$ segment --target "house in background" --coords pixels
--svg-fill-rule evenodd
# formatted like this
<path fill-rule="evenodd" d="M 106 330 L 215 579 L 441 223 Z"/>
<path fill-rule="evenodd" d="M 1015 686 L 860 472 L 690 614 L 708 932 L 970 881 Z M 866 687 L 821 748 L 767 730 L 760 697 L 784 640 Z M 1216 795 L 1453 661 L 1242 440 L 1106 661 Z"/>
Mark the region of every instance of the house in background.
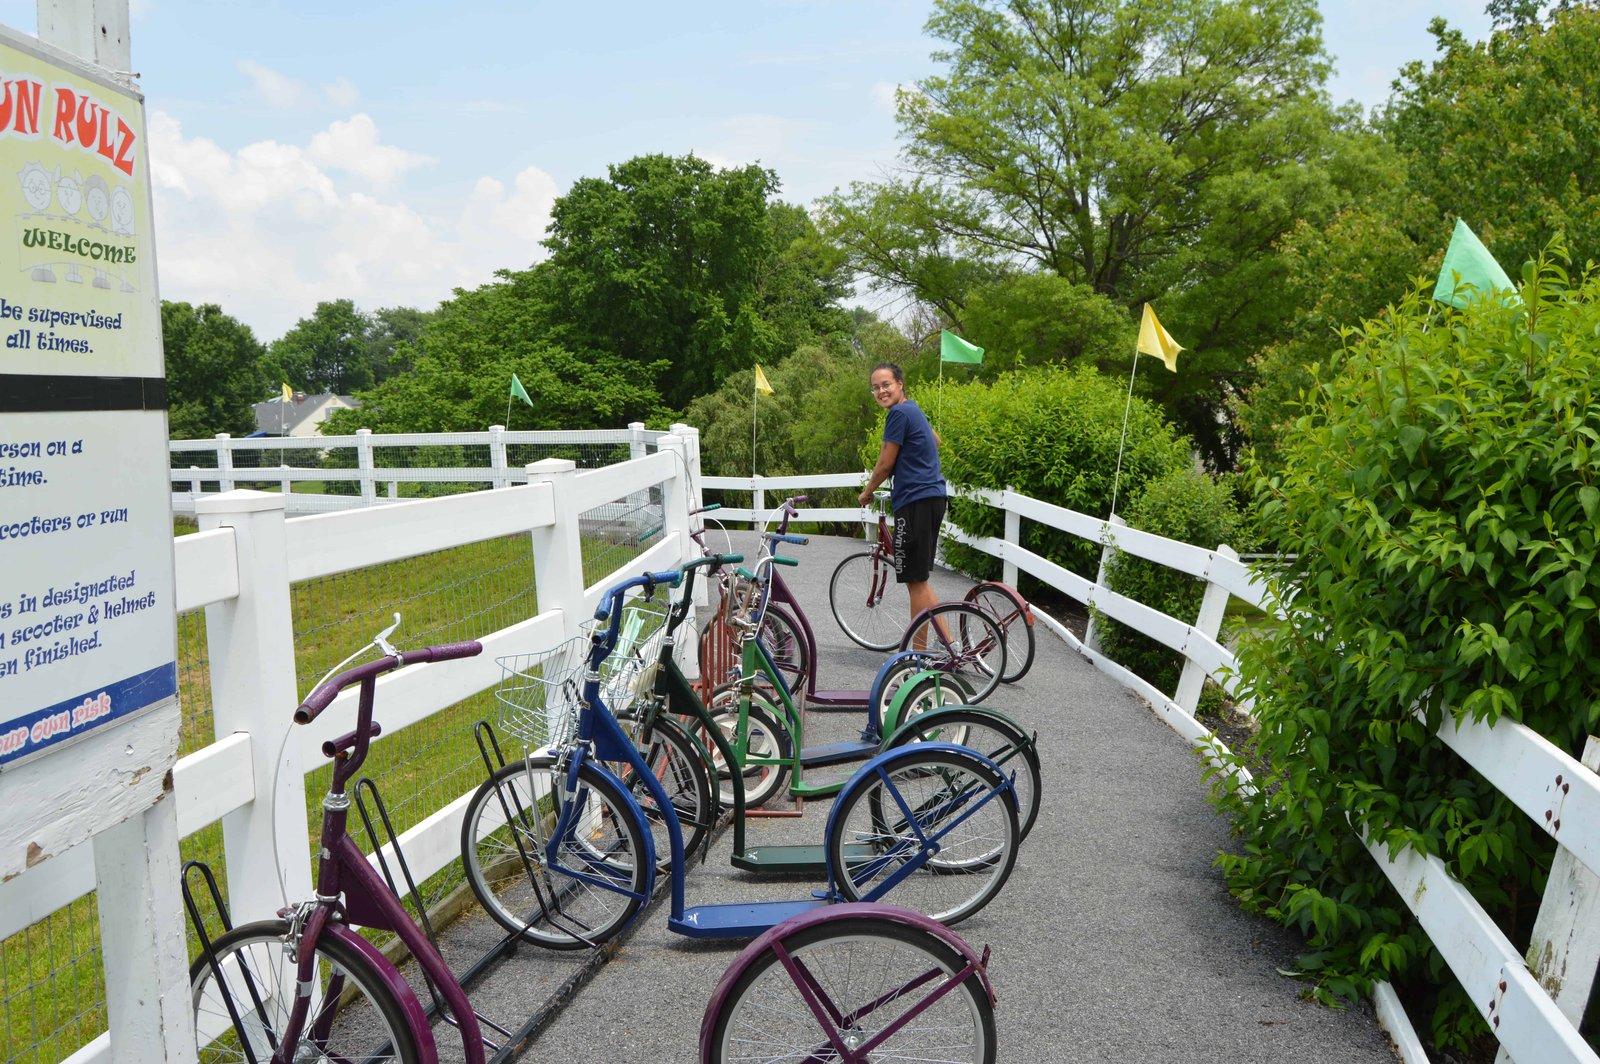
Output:
<path fill-rule="evenodd" d="M 314 437 L 320 434 L 322 425 L 335 410 L 359 408 L 360 403 L 352 397 L 326 393 L 311 395 L 301 392 L 294 392 L 292 401 L 276 397 L 265 402 L 253 404 L 255 424 L 254 437 Z"/>

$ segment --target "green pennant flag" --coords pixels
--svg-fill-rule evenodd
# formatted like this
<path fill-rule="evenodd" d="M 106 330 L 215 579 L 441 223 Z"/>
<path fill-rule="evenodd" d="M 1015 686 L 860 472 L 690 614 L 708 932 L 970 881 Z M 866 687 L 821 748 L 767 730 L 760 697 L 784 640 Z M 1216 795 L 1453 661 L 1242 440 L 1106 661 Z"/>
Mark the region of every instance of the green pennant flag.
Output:
<path fill-rule="evenodd" d="M 1492 295 L 1510 289 L 1509 302 L 1520 303 L 1515 287 L 1504 271 L 1478 238 L 1462 219 L 1458 218 L 1442 266 L 1432 299 L 1459 308 L 1465 307 L 1475 297 Z"/>
<path fill-rule="evenodd" d="M 510 397 L 519 399 L 531 408 L 534 404 L 517 375 L 513 372 L 509 395 Z"/>
<path fill-rule="evenodd" d="M 941 362 L 981 364 L 985 349 L 976 346 L 947 330 L 941 330 Z"/>

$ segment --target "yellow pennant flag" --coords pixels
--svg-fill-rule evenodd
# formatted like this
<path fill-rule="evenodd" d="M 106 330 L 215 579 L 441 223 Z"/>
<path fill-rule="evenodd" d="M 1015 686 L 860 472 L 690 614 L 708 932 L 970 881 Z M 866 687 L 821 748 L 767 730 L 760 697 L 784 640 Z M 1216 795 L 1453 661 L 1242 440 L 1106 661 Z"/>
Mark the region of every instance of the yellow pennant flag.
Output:
<path fill-rule="evenodd" d="M 1147 302 L 1143 309 L 1137 345 L 1138 353 L 1159 357 L 1170 371 L 1176 372 L 1177 354 L 1184 349 L 1169 335 L 1160 323 L 1152 307 Z"/>
<path fill-rule="evenodd" d="M 290 402 L 293 398 L 293 392 L 288 382 L 283 382 L 281 394 L 283 402 Z"/>
<path fill-rule="evenodd" d="M 755 389 L 762 394 L 770 396 L 774 394 L 774 391 L 767 379 L 761 367 L 758 363 L 755 367 Z"/>

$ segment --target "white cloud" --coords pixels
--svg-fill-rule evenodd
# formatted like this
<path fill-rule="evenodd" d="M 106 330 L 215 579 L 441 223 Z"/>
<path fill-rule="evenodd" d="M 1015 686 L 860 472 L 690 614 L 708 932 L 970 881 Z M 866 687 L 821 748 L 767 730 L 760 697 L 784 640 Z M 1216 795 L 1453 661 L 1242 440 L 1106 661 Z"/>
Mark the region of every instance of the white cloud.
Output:
<path fill-rule="evenodd" d="M 270 105 L 282 109 L 294 108 L 306 98 L 306 88 L 299 82 L 254 60 L 244 59 L 237 64 L 238 70 L 250 80 L 257 93 Z"/>
<path fill-rule="evenodd" d="M 354 83 L 341 76 L 331 83 L 323 87 L 323 91 L 331 103 L 341 110 L 351 110 L 357 105 L 360 99 L 360 93 Z"/>
<path fill-rule="evenodd" d="M 379 158 L 422 158 L 348 132 L 352 123 L 336 123 L 302 146 L 263 140 L 232 153 L 203 138 L 186 138 L 177 120 L 156 110 L 149 120 L 161 295 L 164 299 L 214 303 L 251 326 L 263 342 L 275 339 L 322 301 L 348 297 L 365 309 L 399 305 L 431 309 L 458 287 L 473 287 L 491 280 L 496 268 L 525 268 L 543 254 L 538 245 L 558 190 L 551 176 L 531 166 L 515 176 L 510 186 L 493 177 L 481 177 L 460 206 L 431 212 L 413 205 L 378 181 L 355 189 L 328 158 L 349 162 L 332 149 L 355 140 L 375 149 Z"/>
<path fill-rule="evenodd" d="M 744 114 L 732 116 L 721 122 L 721 134 L 715 143 L 695 152 L 718 168 L 739 167 L 758 162 L 763 166 L 784 171 L 784 161 L 804 157 L 807 153 L 806 145 L 819 132 L 820 124 L 814 121 L 789 119 L 769 114 Z"/>
<path fill-rule="evenodd" d="M 381 144 L 376 125 L 366 113 L 358 113 L 346 121 L 333 123 L 326 129 L 314 135 L 309 146 L 310 156 L 324 166 L 365 177 L 381 189 L 405 171 L 430 161 L 429 157 Z"/>

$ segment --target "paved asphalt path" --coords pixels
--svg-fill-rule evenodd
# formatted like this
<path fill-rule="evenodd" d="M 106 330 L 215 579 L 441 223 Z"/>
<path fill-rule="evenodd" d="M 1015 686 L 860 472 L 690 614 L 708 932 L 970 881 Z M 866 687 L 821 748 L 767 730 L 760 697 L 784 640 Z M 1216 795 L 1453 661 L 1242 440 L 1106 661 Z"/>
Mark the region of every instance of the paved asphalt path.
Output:
<path fill-rule="evenodd" d="M 1294 935 L 1238 910 L 1211 862 L 1229 842 L 1225 826 L 1207 803 L 1199 764 L 1190 747 L 1156 718 L 1146 704 L 1087 663 L 1041 624 L 1035 665 L 1021 683 L 998 690 L 989 703 L 1037 732 L 1044 772 L 1041 814 L 1002 893 L 988 907 L 956 928 L 974 946 L 991 945 L 1001 1062 L 1151 1062 L 1155 1064 L 1394 1064 L 1395 1052 L 1366 1005 L 1338 1012 L 1300 999 L 1301 984 L 1278 974 L 1300 949 Z M 541 1028 L 520 1060 L 588 1064 L 694 1064 L 699 1026 L 712 987 L 742 944 L 692 942 L 667 932 L 664 898 L 634 928 L 608 964 L 583 955 L 524 948 L 471 992 L 479 1012 L 515 1028 L 587 965 L 594 977 Z M 861 544 L 846 538 L 816 537 L 807 546 L 790 548 L 803 565 L 783 572 L 801 599 L 821 644 L 821 687 L 866 688 L 881 658 L 846 641 L 827 610 L 827 581 L 836 563 Z M 690 870 L 688 904 L 805 897 L 816 884 L 802 880 L 761 880 L 730 868 L 731 834 L 725 833 L 707 861 Z M 828 803 L 812 802 L 799 819 L 752 821 L 751 842 L 821 841 Z M 498 936 L 487 918 L 475 912 L 448 932 L 446 953 L 458 971 Z M 817 740 L 859 728 L 858 714 L 811 714 Z M 957 574 L 938 572 L 934 582 L 942 598 L 958 598 L 971 583 Z M 460 1059 L 454 1031 L 439 1027 L 442 1059 Z M 741 549 L 752 539 L 734 534 Z"/>

